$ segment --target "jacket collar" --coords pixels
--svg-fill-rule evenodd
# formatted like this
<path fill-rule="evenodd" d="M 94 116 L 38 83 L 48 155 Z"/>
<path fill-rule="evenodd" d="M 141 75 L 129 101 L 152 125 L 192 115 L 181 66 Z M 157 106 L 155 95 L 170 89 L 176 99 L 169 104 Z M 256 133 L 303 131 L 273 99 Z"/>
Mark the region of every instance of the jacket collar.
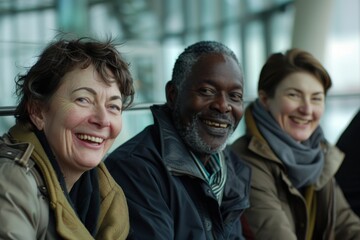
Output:
<path fill-rule="evenodd" d="M 325 162 L 322 173 L 319 178 L 317 182 L 315 184 L 315 190 L 321 189 L 324 185 L 330 181 L 331 179 L 336 173 L 341 165 L 344 158 L 345 154 L 339 150 L 336 146 L 331 145 L 327 142 L 322 144 L 323 151 L 325 156 Z"/>
<path fill-rule="evenodd" d="M 247 128 L 247 132 L 251 137 L 252 135 L 249 145 L 249 149 L 261 156 L 277 163 L 284 167 L 283 163 L 282 162 L 274 153 L 261 134 L 257 127 L 253 116 L 251 110 L 252 112 L 252 104 L 246 109 L 245 114 L 245 120 Z"/>
<path fill-rule="evenodd" d="M 31 155 L 32 158 L 39 168 L 45 181 L 48 192 L 50 208 L 54 210 L 56 222 L 56 228 L 59 235 L 64 238 L 69 239 L 91 239 L 93 238 L 80 220 L 65 196 L 57 178 L 57 176 L 44 150 L 36 136 L 30 129 L 30 124 L 17 124 L 10 129 L 9 133 L 12 139 L 17 142 L 29 142 L 33 144 L 34 148 Z M 103 163 L 100 163 L 98 167 L 99 186 L 102 202 L 103 200 L 99 218 L 100 219 L 98 227 L 99 229 L 97 236 L 103 236 L 99 239 L 124 239 L 128 235 L 129 229 L 128 212 L 124 195 L 107 170 Z M 122 228 L 113 229 L 108 227 L 119 221 L 118 216 L 124 219 Z M 120 205 L 122 201 L 125 205 Z M 103 201 L 106 197 L 107 201 Z"/>
<path fill-rule="evenodd" d="M 155 105 L 151 106 L 151 110 L 154 117 L 154 121 L 156 126 L 158 126 L 158 130 L 160 134 L 160 139 L 163 159 L 164 163 L 169 171 L 174 175 L 179 174 L 185 174 L 193 176 L 198 178 L 203 179 L 203 177 L 199 170 L 190 153 L 189 150 L 177 132 L 171 118 L 171 110 L 165 105 Z"/>
<path fill-rule="evenodd" d="M 249 145 L 249 149 L 258 155 L 265 158 L 278 164 L 285 169 L 285 167 L 281 160 L 277 157 L 270 147 L 266 141 L 261 135 L 259 131 L 256 126 L 255 122 L 251 113 L 251 104 L 246 110 L 245 114 L 245 118 L 247 129 L 247 133 L 251 136 Z M 318 180 L 315 184 L 315 190 L 321 189 L 324 185 L 330 181 L 330 180 L 335 174 L 339 168 L 343 160 L 344 155 L 337 147 L 333 146 L 326 142 L 322 144 L 322 148 L 325 155 L 325 161 L 324 165 L 323 170 Z"/>

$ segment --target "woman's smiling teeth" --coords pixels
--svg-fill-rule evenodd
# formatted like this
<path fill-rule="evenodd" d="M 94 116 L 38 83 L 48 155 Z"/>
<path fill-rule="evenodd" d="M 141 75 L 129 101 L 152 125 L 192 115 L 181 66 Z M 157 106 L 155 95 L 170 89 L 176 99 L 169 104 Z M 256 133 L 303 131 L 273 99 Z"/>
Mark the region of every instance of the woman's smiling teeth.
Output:
<path fill-rule="evenodd" d="M 212 127 L 223 128 L 227 128 L 228 124 L 214 122 L 207 120 L 203 120 L 203 122 L 207 125 L 211 126 Z"/>
<path fill-rule="evenodd" d="M 96 143 L 100 143 L 99 144 L 103 142 L 104 140 L 103 138 L 92 136 L 84 134 L 77 134 L 77 137 L 82 140 L 88 141 Z"/>
<path fill-rule="evenodd" d="M 310 120 L 303 119 L 295 117 L 290 118 L 296 123 L 299 124 L 306 124 L 310 122 Z"/>

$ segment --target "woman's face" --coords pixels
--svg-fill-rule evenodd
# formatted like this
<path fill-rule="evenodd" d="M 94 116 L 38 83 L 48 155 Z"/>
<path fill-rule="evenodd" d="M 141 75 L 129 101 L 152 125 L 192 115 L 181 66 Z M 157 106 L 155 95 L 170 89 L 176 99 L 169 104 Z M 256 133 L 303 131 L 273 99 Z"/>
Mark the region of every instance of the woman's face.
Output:
<path fill-rule="evenodd" d="M 320 81 L 312 74 L 305 72 L 298 72 L 289 75 L 280 82 L 275 91 L 275 94 L 273 98 L 266 96 L 264 92 L 260 91 L 259 96 L 260 100 L 275 119 L 283 130 L 298 142 L 307 140 L 319 125 L 321 116 L 323 115 L 325 98 L 324 88 Z"/>
<path fill-rule="evenodd" d="M 42 107 L 36 117 L 32 117 L 32 120 L 39 130 L 43 130 L 46 136 L 50 146 L 60 166 L 65 177 L 70 174 L 78 174 L 97 166 L 109 149 L 120 132 L 122 127 L 122 120 L 121 111 L 122 105 L 121 94 L 117 85 L 115 82 L 109 86 L 104 83 L 101 78 L 92 65 L 85 69 L 77 68 L 65 75 L 62 84 L 52 97 L 49 103 Z"/>

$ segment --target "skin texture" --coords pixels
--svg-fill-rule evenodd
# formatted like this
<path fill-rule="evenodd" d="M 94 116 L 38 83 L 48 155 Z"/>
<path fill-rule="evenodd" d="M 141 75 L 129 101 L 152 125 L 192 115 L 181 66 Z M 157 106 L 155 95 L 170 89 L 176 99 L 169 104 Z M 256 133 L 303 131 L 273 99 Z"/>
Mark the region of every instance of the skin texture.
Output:
<path fill-rule="evenodd" d="M 122 108 L 121 94 L 117 85 L 115 82 L 107 85 L 102 81 L 92 65 L 84 69 L 77 68 L 63 76 L 63 82 L 47 104 L 38 107 L 32 111 L 31 118 L 33 122 L 39 130 L 43 130 L 48 140 L 49 144 L 64 175 L 68 190 L 69 192 L 74 183 L 78 180 L 82 173 L 97 166 L 109 149 L 120 132 L 122 127 L 121 106 Z M 85 140 L 91 136 L 93 138 Z"/>
<path fill-rule="evenodd" d="M 282 129 L 297 141 L 301 142 L 307 140 L 319 125 L 322 116 L 324 112 L 325 97 L 324 88 L 320 81 L 313 75 L 306 72 L 297 72 L 287 76 L 281 81 L 277 87 L 273 98 L 269 98 L 263 91 L 259 91 L 259 99 L 265 107 L 272 115 L 279 124 Z"/>
<path fill-rule="evenodd" d="M 241 71 L 237 63 L 230 57 L 220 54 L 205 54 L 199 58 L 198 62 L 193 67 L 180 92 L 172 84 L 168 84 L 167 89 L 167 98 L 169 106 L 173 109 L 175 125 L 187 145 L 196 153 L 197 153 L 202 161 L 206 162 L 210 155 L 223 149 L 234 130 L 237 126 L 243 114 L 243 81 Z"/>

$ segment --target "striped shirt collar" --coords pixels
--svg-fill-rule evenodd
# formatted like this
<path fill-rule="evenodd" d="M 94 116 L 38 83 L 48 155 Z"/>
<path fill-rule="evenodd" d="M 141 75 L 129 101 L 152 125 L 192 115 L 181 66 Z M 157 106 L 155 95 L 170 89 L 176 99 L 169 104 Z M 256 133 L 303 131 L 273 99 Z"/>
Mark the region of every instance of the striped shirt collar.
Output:
<path fill-rule="evenodd" d="M 198 168 L 205 180 L 209 185 L 212 190 L 218 201 L 219 205 L 221 204 L 223 192 L 226 180 L 227 173 L 226 172 L 226 167 L 223 155 L 218 153 L 212 155 L 209 160 L 205 166 L 202 162 L 195 154 L 191 153 L 192 156 Z"/>

